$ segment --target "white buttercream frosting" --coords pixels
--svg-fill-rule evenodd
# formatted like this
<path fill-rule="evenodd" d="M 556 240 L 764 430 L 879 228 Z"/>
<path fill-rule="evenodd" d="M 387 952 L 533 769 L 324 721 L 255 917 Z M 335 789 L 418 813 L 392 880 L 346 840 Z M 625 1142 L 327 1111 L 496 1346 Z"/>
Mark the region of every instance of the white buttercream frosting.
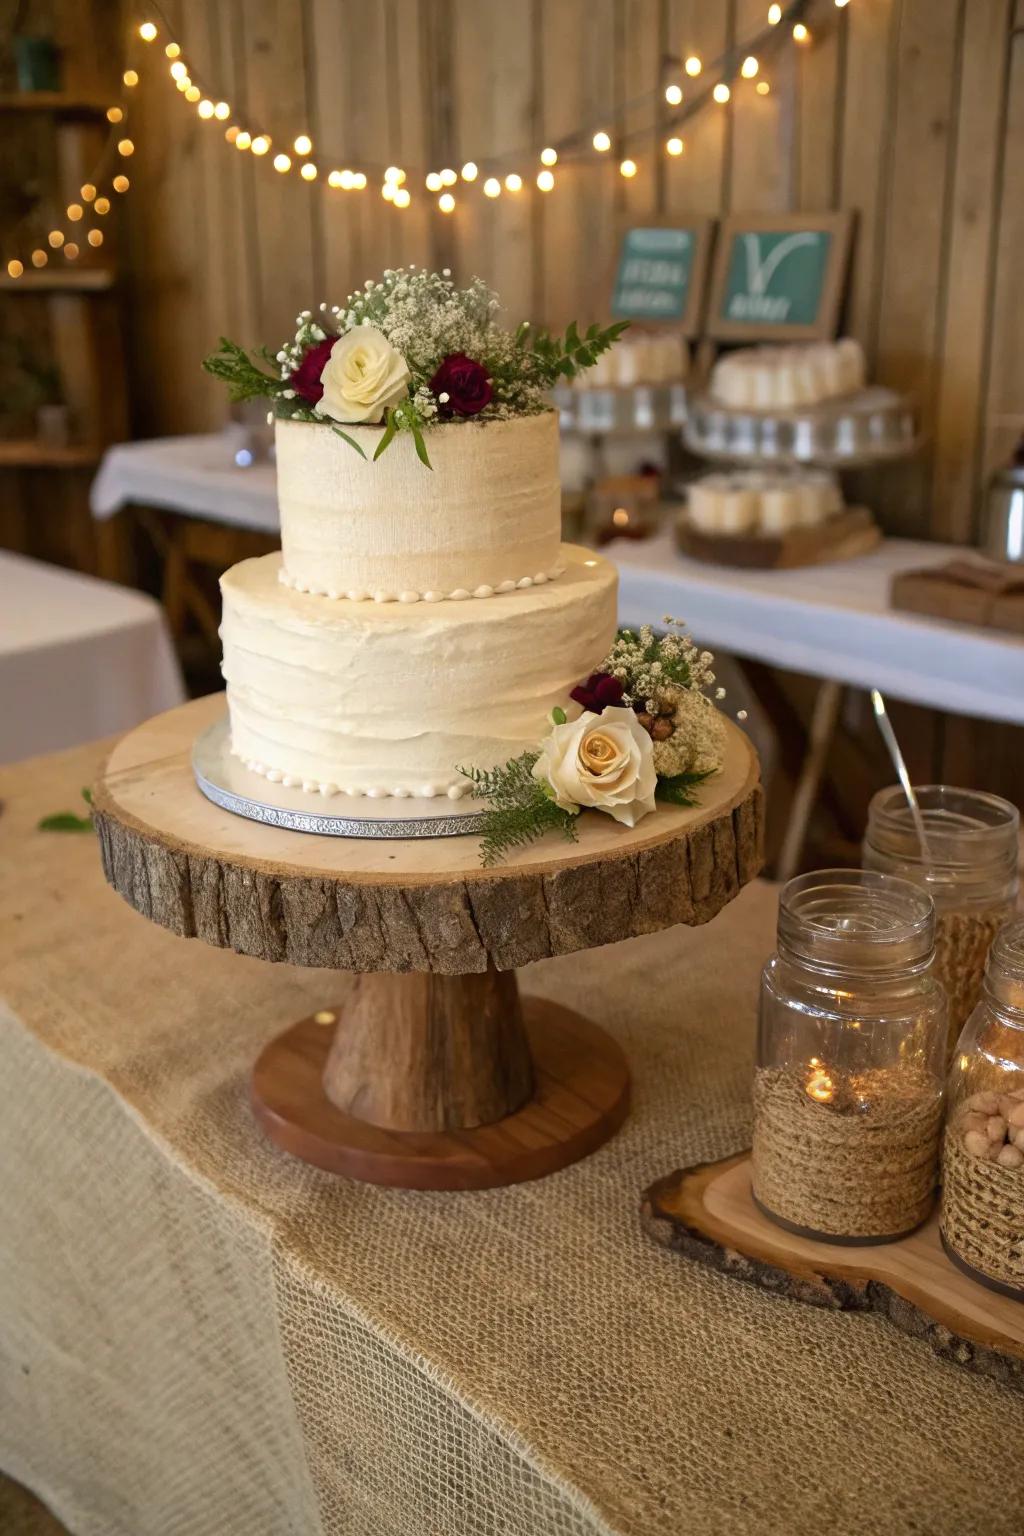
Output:
<path fill-rule="evenodd" d="M 294 592 L 279 580 L 279 553 L 241 562 L 222 576 L 224 669 L 234 752 L 258 773 L 312 791 L 383 796 L 434 796 L 465 792 L 459 765 L 492 766 L 539 744 L 554 705 L 566 706 L 572 688 L 602 660 L 615 636 L 617 576 L 610 562 L 579 547 L 562 546 L 554 563 L 565 567 L 559 580 L 518 590 L 507 602 L 438 601 L 429 605 L 336 600 Z"/>
<path fill-rule="evenodd" d="M 288 583 L 301 591 L 321 593 L 449 594 L 499 588 L 508 581 L 549 575 L 560 563 L 560 495 L 557 415 L 548 411 L 535 416 L 482 424 L 469 421 L 437 425 L 424 437 L 433 469 L 419 462 L 411 436 L 400 432 L 377 462 L 372 457 L 383 429 L 348 425 L 343 430 L 363 449 L 364 459 L 330 425 L 279 419 L 276 425 L 277 473 L 284 569 Z"/>

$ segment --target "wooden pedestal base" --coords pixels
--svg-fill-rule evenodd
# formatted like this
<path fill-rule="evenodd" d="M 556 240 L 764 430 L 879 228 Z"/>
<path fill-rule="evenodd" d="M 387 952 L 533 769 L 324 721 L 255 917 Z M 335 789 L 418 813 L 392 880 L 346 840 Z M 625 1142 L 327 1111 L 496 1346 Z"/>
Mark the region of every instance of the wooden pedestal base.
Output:
<path fill-rule="evenodd" d="M 602 1029 L 568 1009 L 537 998 L 519 1001 L 513 972 L 466 977 L 362 976 L 353 999 L 344 1009 L 323 1011 L 299 1022 L 270 1044 L 256 1062 L 252 1082 L 253 1107 L 261 1127 L 278 1147 L 326 1170 L 376 1184 L 419 1189 L 462 1190 L 503 1186 L 547 1175 L 594 1151 L 621 1126 L 629 1105 L 629 1073 L 622 1050 Z"/>

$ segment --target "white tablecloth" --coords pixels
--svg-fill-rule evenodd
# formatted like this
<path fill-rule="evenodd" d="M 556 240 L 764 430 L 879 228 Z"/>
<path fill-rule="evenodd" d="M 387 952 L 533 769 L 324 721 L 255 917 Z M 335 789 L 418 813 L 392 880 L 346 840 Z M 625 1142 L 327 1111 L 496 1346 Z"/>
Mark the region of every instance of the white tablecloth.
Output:
<path fill-rule="evenodd" d="M 131 728 L 148 717 L 181 703 L 185 696 L 181 674 L 160 605 L 146 595 L 7 552 L 0 552 L 0 761 L 10 761 L 79 744 Z"/>
<path fill-rule="evenodd" d="M 125 505 L 135 503 L 263 532 L 276 533 L 279 527 L 275 465 L 265 460 L 241 468 L 234 457 L 246 440 L 245 434 L 228 432 L 221 434 L 186 436 L 115 445 L 106 452 L 89 494 L 93 516 L 99 520 L 111 517 Z"/>
<path fill-rule="evenodd" d="M 889 587 L 895 573 L 940 564 L 965 552 L 952 546 L 899 539 L 886 539 L 875 551 L 857 559 L 795 570 L 756 571 L 717 567 L 681 556 L 668 532 L 646 542 L 617 541 L 605 550 L 620 571 L 620 622 L 636 625 L 669 614 L 685 619 L 699 642 L 765 663 L 867 689 L 875 686 L 899 699 L 955 713 L 1024 724 L 1024 640 L 993 630 L 920 617 L 889 608 Z"/>

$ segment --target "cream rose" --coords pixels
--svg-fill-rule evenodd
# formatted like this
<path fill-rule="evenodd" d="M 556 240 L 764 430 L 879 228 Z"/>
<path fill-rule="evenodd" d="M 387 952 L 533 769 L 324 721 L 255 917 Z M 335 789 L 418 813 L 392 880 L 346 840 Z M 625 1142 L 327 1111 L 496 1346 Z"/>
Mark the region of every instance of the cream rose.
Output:
<path fill-rule="evenodd" d="M 601 810 L 630 827 L 655 808 L 656 773 L 653 762 L 652 740 L 629 707 L 609 707 L 600 714 L 585 711 L 577 720 L 554 726 L 543 744 L 532 776 L 550 786 L 557 804 L 566 811 L 587 806 Z"/>
<path fill-rule="evenodd" d="M 379 330 L 369 325 L 359 325 L 339 337 L 321 374 L 322 397 L 314 407 L 316 413 L 342 423 L 376 424 L 383 420 L 387 408 L 396 405 L 406 396 L 410 372 L 404 359 Z"/>

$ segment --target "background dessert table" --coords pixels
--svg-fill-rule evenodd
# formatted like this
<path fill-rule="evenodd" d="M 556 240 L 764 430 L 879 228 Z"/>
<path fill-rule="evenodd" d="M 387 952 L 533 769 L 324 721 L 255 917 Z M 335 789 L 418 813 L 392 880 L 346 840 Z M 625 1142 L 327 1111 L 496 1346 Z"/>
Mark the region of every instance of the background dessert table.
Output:
<path fill-rule="evenodd" d="M 417 1194 L 340 1181 L 274 1151 L 258 1133 L 247 1106 L 247 1070 L 258 1047 L 338 981 L 337 974 L 277 966 L 175 938 L 136 915 L 105 885 L 93 836 L 39 833 L 35 823 L 92 778 L 102 754 L 96 745 L 0 772 L 0 931 L 14 935 L 0 959 L 0 1027 L 9 1093 L 0 1125 L 0 1467 L 44 1496 L 76 1536 L 165 1536 L 169 1530 L 237 1536 L 464 1533 L 468 1536 L 714 1536 L 768 1531 L 813 1536 L 828 1527 L 867 1536 L 1017 1533 L 1024 1482 L 1018 1455 L 1019 1400 L 991 1382 L 961 1374 L 876 1318 L 813 1311 L 755 1291 L 661 1251 L 640 1232 L 639 1193 L 659 1174 L 745 1145 L 758 973 L 774 938 L 775 890 L 756 882 L 707 928 L 666 932 L 527 968 L 523 988 L 586 1011 L 623 1042 L 634 1071 L 634 1112 L 624 1129 L 594 1156 L 539 1183 L 473 1194 Z"/>
<path fill-rule="evenodd" d="M 8 761 L 89 741 L 103 734 L 128 728 L 185 699 L 181 674 L 160 605 L 146 595 L 0 550 L 0 761 Z"/>

